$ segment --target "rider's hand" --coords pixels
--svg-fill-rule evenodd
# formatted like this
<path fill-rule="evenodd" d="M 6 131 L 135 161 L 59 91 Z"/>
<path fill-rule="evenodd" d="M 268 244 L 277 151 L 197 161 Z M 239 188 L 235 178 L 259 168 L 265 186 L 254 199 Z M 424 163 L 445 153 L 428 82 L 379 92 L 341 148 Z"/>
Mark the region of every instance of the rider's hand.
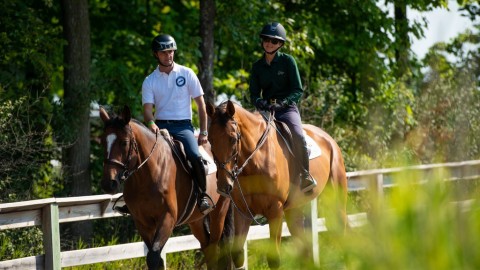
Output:
<path fill-rule="evenodd" d="M 288 101 L 286 100 L 281 100 L 280 102 L 274 103 L 269 106 L 269 110 L 274 111 L 284 108 L 286 108 L 288 105 Z"/>
<path fill-rule="evenodd" d="M 208 139 L 207 140 L 208 136 L 207 135 L 199 134 L 198 139 L 198 145 L 202 145 L 207 143 Z"/>
<path fill-rule="evenodd" d="M 148 127 L 151 131 L 155 133 L 159 132 L 159 128 L 158 127 L 153 120 L 149 121 L 148 126 Z"/>
<path fill-rule="evenodd" d="M 266 110 L 270 107 L 268 107 L 268 102 L 264 99 L 258 98 L 255 103 L 255 108 L 256 106 L 257 110 Z"/>
<path fill-rule="evenodd" d="M 269 108 L 270 111 L 275 111 L 280 109 L 283 108 L 281 104 L 277 103 L 274 103 L 270 105 Z"/>

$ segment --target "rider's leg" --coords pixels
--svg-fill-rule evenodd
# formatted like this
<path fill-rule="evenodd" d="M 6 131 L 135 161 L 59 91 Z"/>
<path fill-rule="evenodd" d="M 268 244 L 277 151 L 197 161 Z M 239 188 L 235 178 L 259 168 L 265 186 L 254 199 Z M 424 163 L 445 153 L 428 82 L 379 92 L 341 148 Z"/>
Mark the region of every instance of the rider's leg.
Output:
<path fill-rule="evenodd" d="M 205 214 L 213 210 L 211 205 L 209 204 L 208 199 L 206 192 L 206 174 L 205 167 L 203 163 L 203 159 L 200 155 L 200 157 L 194 158 L 190 160 L 192 167 L 194 175 L 194 178 L 200 190 L 200 194 L 201 194 L 198 202 L 199 208 L 202 213 Z"/>
<path fill-rule="evenodd" d="M 199 151 L 198 142 L 197 138 L 194 136 L 193 127 L 190 123 L 186 124 L 170 124 L 167 128 L 171 135 L 177 140 L 181 141 L 184 147 L 187 158 L 190 162 L 192 166 L 192 175 L 195 182 L 200 191 L 200 197 L 198 201 L 198 205 L 201 212 L 205 214 L 213 210 L 212 206 L 209 203 L 208 196 L 206 193 L 206 174 L 205 169 L 201 155 Z"/>
<path fill-rule="evenodd" d="M 308 192 L 316 186 L 316 182 L 311 176 L 309 172 L 309 159 L 307 147 L 304 135 L 303 134 L 303 129 L 299 111 L 295 105 L 291 105 L 286 108 L 278 111 L 277 111 L 275 116 L 277 120 L 285 122 L 288 126 L 292 134 L 293 140 L 293 151 L 296 159 L 301 161 L 300 167 L 301 165 L 300 174 L 301 180 L 300 187 L 303 192 Z"/>

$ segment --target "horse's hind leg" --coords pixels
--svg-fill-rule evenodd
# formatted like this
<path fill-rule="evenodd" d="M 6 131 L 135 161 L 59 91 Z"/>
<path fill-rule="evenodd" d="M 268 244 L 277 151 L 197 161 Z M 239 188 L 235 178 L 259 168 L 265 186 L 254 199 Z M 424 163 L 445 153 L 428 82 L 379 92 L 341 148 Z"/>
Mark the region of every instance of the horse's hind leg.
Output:
<path fill-rule="evenodd" d="M 189 223 L 189 227 L 190 227 L 192 233 L 199 242 L 200 244 L 201 249 L 204 255 L 205 259 L 208 268 L 210 269 L 212 268 L 208 267 L 209 262 L 213 260 L 211 252 L 209 252 L 209 248 L 208 245 L 210 241 L 210 236 L 206 227 L 205 226 L 204 219 L 201 219 L 196 221 Z"/>
<path fill-rule="evenodd" d="M 296 249 L 298 253 L 297 255 L 303 257 L 309 258 L 309 262 L 313 262 L 312 246 L 312 242 L 311 237 L 308 236 L 311 231 L 311 222 L 309 222 L 301 208 L 293 208 L 285 211 L 285 217 L 288 228 L 292 236 L 293 245 Z"/>

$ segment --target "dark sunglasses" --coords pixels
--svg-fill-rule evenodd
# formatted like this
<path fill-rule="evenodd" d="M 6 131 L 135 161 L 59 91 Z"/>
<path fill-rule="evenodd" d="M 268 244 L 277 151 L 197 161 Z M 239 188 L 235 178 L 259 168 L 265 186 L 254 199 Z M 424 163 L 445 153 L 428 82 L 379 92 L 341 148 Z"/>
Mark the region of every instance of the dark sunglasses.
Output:
<path fill-rule="evenodd" d="M 262 42 L 265 43 L 269 42 L 274 45 L 276 45 L 281 42 L 280 40 L 271 38 L 262 38 Z"/>

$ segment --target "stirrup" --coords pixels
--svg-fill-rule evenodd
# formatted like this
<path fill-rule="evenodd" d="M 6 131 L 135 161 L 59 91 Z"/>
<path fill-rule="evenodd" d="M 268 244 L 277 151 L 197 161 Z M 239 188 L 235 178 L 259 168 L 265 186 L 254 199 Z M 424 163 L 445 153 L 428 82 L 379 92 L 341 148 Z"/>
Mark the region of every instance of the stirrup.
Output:
<path fill-rule="evenodd" d="M 114 210 L 125 216 L 131 215 L 130 214 L 130 212 L 126 204 L 122 206 L 115 206 Z"/>
<path fill-rule="evenodd" d="M 208 200 L 204 193 L 202 196 L 199 200 L 198 205 L 200 211 L 204 216 L 213 210 L 213 208 L 208 202 Z"/>
<path fill-rule="evenodd" d="M 317 186 L 317 182 L 316 181 L 308 172 L 305 172 L 301 174 L 301 191 L 305 193 L 310 191 Z"/>

